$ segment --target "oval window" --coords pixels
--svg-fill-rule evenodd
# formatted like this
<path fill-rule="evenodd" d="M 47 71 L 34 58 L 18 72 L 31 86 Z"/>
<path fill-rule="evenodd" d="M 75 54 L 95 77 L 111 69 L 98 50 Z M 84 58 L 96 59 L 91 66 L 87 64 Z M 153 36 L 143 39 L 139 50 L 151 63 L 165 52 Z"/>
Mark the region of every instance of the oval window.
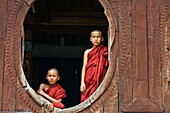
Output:
<path fill-rule="evenodd" d="M 36 92 L 38 90 L 40 83 L 47 83 L 46 78 L 47 70 L 51 68 L 58 68 L 60 77 L 59 84 L 67 91 L 67 97 L 61 101 L 64 103 L 65 107 L 63 111 L 71 110 L 75 111 L 79 111 L 90 105 L 93 102 L 103 93 L 105 89 L 108 84 L 109 78 L 113 74 L 110 68 L 113 64 L 109 62 L 109 68 L 106 74 L 108 78 L 104 80 L 100 86 L 88 99 L 81 103 L 80 102 L 81 94 L 80 90 L 81 72 L 82 67 L 83 63 L 83 54 L 86 49 L 92 47 L 92 45 L 90 42 L 90 35 L 91 31 L 97 29 L 102 31 L 104 39 L 103 44 L 109 47 L 109 60 L 110 62 L 111 56 L 111 50 L 114 38 L 115 28 L 113 22 L 107 22 L 113 20 L 110 16 L 109 12 L 105 13 L 112 19 L 107 19 L 104 13 L 104 9 L 101 5 L 108 4 L 103 1 L 97 1 L 99 0 L 92 1 L 88 0 L 73 0 L 75 1 L 67 0 L 52 0 L 48 1 L 42 0 L 44 1 L 35 1 L 31 6 L 26 16 L 24 23 L 24 29 L 25 35 L 24 42 L 24 52 L 23 73 L 28 81 L 27 86 L 27 91 L 40 105 L 44 105 L 44 99 L 39 96 Z M 56 108 L 55 108 L 56 113 L 61 110 Z M 22 80 L 25 80 L 24 76 Z"/>

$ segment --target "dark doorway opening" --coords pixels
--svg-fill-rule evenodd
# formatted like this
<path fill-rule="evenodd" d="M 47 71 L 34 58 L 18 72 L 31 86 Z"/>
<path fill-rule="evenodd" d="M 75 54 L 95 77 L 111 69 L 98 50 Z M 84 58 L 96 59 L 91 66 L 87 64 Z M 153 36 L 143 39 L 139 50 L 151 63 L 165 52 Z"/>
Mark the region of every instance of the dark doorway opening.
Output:
<path fill-rule="evenodd" d="M 41 82 L 46 82 L 45 79 L 46 73 L 49 68 L 54 67 L 58 69 L 61 77 L 60 82 L 61 86 L 66 90 L 68 98 L 63 101 L 66 107 L 71 107 L 79 104 L 80 100 L 80 93 L 79 89 L 80 85 L 81 71 L 83 59 L 83 54 L 84 50 L 91 47 L 91 44 L 89 40 L 90 32 L 95 29 L 101 30 L 105 39 L 104 42 L 105 46 L 108 43 L 107 38 L 108 22 L 104 14 L 104 10 L 98 0 L 92 0 L 94 1 L 88 0 L 36 0 L 30 9 L 25 20 L 24 24 L 25 38 L 25 42 L 30 42 L 31 46 L 25 45 L 25 61 L 27 61 L 28 66 L 24 66 L 24 71 L 27 79 L 31 87 L 32 87 L 36 92 Z"/>

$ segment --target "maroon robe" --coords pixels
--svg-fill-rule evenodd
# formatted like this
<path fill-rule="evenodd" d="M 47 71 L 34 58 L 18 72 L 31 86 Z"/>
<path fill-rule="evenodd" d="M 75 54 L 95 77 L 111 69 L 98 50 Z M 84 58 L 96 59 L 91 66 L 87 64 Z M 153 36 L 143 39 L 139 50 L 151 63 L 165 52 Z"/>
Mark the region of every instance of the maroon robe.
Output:
<path fill-rule="evenodd" d="M 57 83 L 57 84 L 49 88 L 45 91 L 48 95 L 57 100 L 60 99 L 62 99 L 66 97 L 66 93 L 64 89 Z"/>
<path fill-rule="evenodd" d="M 94 48 L 89 52 L 87 58 L 88 56 L 88 61 L 86 67 L 85 66 L 86 70 L 85 77 L 86 90 L 85 92 L 81 94 L 81 102 L 82 102 L 91 96 L 95 91 L 101 83 L 107 71 L 108 67 L 108 48 L 103 45 L 99 45 L 101 46 L 98 46 Z"/>

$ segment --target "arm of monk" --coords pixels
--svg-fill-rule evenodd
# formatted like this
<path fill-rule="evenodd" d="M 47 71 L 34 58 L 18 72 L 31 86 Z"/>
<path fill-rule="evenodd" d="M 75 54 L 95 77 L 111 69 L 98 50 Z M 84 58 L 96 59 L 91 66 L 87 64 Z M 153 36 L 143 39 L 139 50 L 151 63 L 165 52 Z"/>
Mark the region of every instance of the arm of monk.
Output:
<path fill-rule="evenodd" d="M 40 84 L 40 86 L 37 92 L 39 94 L 43 96 L 48 99 L 48 100 L 52 102 L 56 102 L 57 103 L 62 101 L 62 99 L 57 99 L 57 100 L 53 98 L 44 92 L 44 90 L 48 88 L 49 87 L 45 84 Z"/>
<path fill-rule="evenodd" d="M 86 88 L 85 81 L 84 83 L 86 70 L 86 66 L 88 59 L 88 57 L 87 57 L 90 50 L 91 49 L 89 49 L 85 51 L 84 54 L 83 65 L 81 75 L 81 83 L 80 90 L 81 92 L 85 92 Z"/>

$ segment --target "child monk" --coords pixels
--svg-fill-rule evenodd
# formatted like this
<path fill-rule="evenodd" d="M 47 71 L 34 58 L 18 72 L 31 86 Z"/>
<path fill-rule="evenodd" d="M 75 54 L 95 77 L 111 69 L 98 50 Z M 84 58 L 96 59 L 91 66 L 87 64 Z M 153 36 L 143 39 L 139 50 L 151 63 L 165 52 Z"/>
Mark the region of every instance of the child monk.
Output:
<path fill-rule="evenodd" d="M 64 89 L 60 86 L 58 82 L 57 82 L 60 78 L 58 70 L 54 68 L 52 68 L 48 70 L 47 73 L 46 78 L 48 82 L 48 84 L 41 83 L 39 88 L 37 92 L 39 92 L 37 93 L 44 97 L 48 100 L 47 103 L 48 106 L 47 107 L 48 110 L 51 111 L 52 111 L 54 107 L 60 108 L 64 108 L 65 107 L 64 104 L 61 103 L 63 98 L 67 97 L 66 96 L 66 93 Z M 50 101 L 51 103 L 48 102 Z"/>
<path fill-rule="evenodd" d="M 84 55 L 82 71 L 81 76 L 81 82 L 80 91 L 82 92 L 81 95 L 81 102 L 82 102 L 91 96 L 96 90 L 101 83 L 105 75 L 108 68 L 108 48 L 103 45 L 102 43 L 104 39 L 102 35 L 102 32 L 98 30 L 95 30 L 91 32 L 90 40 L 93 46 L 92 47 L 92 48 L 85 50 Z"/>

